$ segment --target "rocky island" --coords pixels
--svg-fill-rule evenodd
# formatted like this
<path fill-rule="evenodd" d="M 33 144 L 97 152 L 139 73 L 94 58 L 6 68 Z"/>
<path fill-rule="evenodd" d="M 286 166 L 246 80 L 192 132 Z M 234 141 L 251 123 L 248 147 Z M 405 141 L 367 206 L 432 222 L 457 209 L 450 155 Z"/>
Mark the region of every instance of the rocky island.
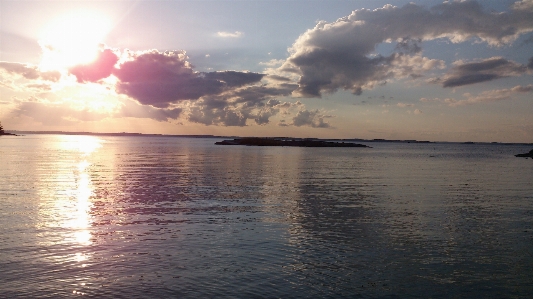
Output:
<path fill-rule="evenodd" d="M 533 150 L 530 150 L 529 153 L 519 154 L 515 155 L 515 157 L 527 157 L 525 158 L 529 157 L 533 158 Z"/>
<path fill-rule="evenodd" d="M 224 140 L 219 142 L 215 142 L 216 145 L 235 145 L 258 146 L 281 146 L 304 147 L 369 147 L 365 145 L 347 142 L 334 142 L 322 140 L 312 139 L 306 139 L 286 138 L 288 139 L 280 138 L 269 138 L 250 137 L 246 138 L 236 138 L 232 140 Z"/>

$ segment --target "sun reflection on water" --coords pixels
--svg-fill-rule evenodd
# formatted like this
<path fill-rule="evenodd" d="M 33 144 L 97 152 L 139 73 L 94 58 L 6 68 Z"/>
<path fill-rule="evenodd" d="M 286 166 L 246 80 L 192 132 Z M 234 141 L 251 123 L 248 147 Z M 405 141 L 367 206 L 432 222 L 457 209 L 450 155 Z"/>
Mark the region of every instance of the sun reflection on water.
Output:
<path fill-rule="evenodd" d="M 64 135 L 66 136 L 61 136 L 60 146 L 62 150 L 69 151 L 75 153 L 77 152 L 87 156 L 94 152 L 102 146 L 101 141 L 98 137 L 92 136 Z"/>
<path fill-rule="evenodd" d="M 72 228 L 74 232 L 75 239 L 79 245 L 91 245 L 91 234 L 89 230 L 90 224 L 90 214 L 89 214 L 91 206 L 90 198 L 93 193 L 93 190 L 89 175 L 87 172 L 87 168 L 89 164 L 86 159 L 78 163 L 78 170 L 79 172 L 77 180 L 78 187 L 75 191 L 76 205 L 75 217 L 68 223 L 67 227 Z"/>
<path fill-rule="evenodd" d="M 91 177 L 91 166 L 95 164 L 96 153 L 102 145 L 102 139 L 92 136 L 85 136 L 63 135 L 55 138 L 45 145 L 56 156 L 50 163 L 42 164 L 38 171 L 41 175 L 38 182 L 40 199 L 39 244 L 47 247 L 49 252 L 53 253 L 48 259 L 65 271 L 73 271 L 73 264 L 76 269 L 84 268 L 90 265 L 92 253 L 90 247 L 93 243 L 92 222 L 91 210 L 93 206 L 92 199 L 94 195 L 94 187 Z M 73 276 L 74 294 L 83 295 L 84 284 L 91 277 Z"/>
<path fill-rule="evenodd" d="M 91 136 L 65 136 L 61 145 L 61 150 L 65 151 L 75 156 L 75 167 L 72 172 L 75 185 L 67 190 L 67 203 L 60 203 L 64 206 L 71 206 L 67 213 L 64 214 L 62 218 L 67 220 L 60 227 L 70 230 L 70 235 L 65 238 L 79 245 L 84 246 L 92 244 L 90 227 L 91 225 L 90 212 L 92 205 L 90 198 L 93 194 L 93 187 L 89 173 L 91 164 L 90 159 L 91 154 L 101 147 L 101 139 Z M 72 167 L 72 165 L 64 165 L 64 167 Z"/>

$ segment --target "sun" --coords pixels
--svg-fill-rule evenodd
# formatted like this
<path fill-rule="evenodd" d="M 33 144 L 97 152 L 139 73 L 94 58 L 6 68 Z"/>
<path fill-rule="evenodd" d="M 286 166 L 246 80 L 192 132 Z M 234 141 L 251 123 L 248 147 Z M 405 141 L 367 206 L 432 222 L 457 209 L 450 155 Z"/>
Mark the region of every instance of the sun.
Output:
<path fill-rule="evenodd" d="M 81 11 L 75 11 L 56 19 L 43 29 L 39 42 L 43 50 L 42 59 L 40 65 L 40 69 L 47 70 L 59 70 L 66 69 L 75 65 L 86 64 L 92 61 L 96 58 L 98 50 L 105 37 L 111 30 L 111 21 L 101 14 Z"/>

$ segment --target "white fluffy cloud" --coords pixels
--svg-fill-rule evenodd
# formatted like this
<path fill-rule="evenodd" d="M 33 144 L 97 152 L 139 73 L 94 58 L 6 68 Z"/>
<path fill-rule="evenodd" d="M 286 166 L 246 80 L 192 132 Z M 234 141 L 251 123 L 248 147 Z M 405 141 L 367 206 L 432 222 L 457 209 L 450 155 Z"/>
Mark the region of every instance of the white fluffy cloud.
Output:
<path fill-rule="evenodd" d="M 307 126 L 315 128 L 330 128 L 330 124 L 324 121 L 324 119 L 333 117 L 329 115 L 324 114 L 318 110 L 300 110 L 297 114 L 293 119 L 292 125 L 299 127 L 302 126 Z"/>
<path fill-rule="evenodd" d="M 217 31 L 217 36 L 225 38 L 238 38 L 243 36 L 244 34 L 244 33 L 239 31 L 231 32 L 219 31 L 218 33 Z"/>
<path fill-rule="evenodd" d="M 498 13 L 485 11 L 479 1 L 447 1 L 442 4 L 429 8 L 411 3 L 400 8 L 387 4 L 383 8 L 372 10 L 364 9 L 354 11 L 348 16 L 331 23 L 322 21 L 299 37 L 289 50 L 290 56 L 281 68 L 283 71 L 295 73 L 300 76 L 296 93 L 301 96 L 318 97 L 325 92 L 334 92 L 339 89 L 351 90 L 355 94 L 359 94 L 365 89 L 370 89 L 392 78 L 402 78 L 408 76 L 415 78 L 432 69 L 444 67 L 443 61 L 422 57 L 420 42 L 442 38 L 446 38 L 455 43 L 475 38 L 492 46 L 497 46 L 509 43 L 517 39 L 521 34 L 533 31 L 533 7 L 531 0 L 516 2 L 508 12 Z M 384 42 L 397 42 L 396 52 L 388 56 L 373 55 L 377 45 Z"/>
<path fill-rule="evenodd" d="M 191 122 L 200 123 L 206 125 L 241 126 L 246 126 L 248 120 L 252 120 L 256 125 L 267 125 L 270 121 L 270 117 L 277 115 L 287 104 L 275 99 L 280 96 L 288 96 L 295 87 L 289 84 L 282 84 L 276 87 L 254 86 L 250 86 L 231 91 L 226 92 L 218 96 L 207 96 L 195 101 L 190 101 L 186 108 L 187 112 L 187 119 Z"/>

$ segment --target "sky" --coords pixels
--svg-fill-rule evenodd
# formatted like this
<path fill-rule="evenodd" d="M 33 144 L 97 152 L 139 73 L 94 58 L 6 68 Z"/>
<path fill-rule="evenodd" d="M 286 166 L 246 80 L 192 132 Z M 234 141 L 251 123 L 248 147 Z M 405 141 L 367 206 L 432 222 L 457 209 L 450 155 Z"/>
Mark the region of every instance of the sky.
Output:
<path fill-rule="evenodd" d="M 203 134 L 233 136 L 288 136 L 295 137 L 387 139 L 474 142 L 533 142 L 533 0 L 434 1 L 372 0 L 296 0 L 56 1 L 0 1 L 0 120 L 6 130 L 125 132 L 169 134 Z"/>

